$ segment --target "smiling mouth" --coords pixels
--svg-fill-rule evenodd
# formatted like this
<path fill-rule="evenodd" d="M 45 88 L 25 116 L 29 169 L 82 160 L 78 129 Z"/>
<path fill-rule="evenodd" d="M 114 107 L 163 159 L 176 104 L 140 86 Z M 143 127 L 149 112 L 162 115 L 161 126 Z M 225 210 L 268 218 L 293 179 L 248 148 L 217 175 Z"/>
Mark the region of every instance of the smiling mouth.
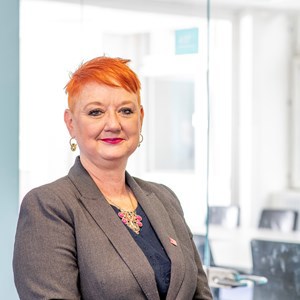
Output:
<path fill-rule="evenodd" d="M 120 143 L 125 139 L 119 138 L 105 138 L 100 140 L 102 141 L 109 144 L 116 144 Z"/>

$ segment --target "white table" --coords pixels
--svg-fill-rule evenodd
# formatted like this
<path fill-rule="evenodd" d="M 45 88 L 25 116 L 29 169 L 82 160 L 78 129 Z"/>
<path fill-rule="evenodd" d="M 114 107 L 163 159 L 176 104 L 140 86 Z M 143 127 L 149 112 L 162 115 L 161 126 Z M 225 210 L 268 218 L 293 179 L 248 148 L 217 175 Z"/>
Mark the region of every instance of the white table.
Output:
<path fill-rule="evenodd" d="M 219 266 L 223 266 L 250 271 L 252 270 L 252 258 L 250 241 L 253 239 L 257 239 L 277 241 L 297 243 L 300 243 L 300 231 L 290 232 L 280 232 L 267 229 L 253 229 L 245 228 L 227 229 L 223 227 L 210 225 L 209 230 L 209 237 L 211 249 L 215 264 Z M 198 234 L 205 234 L 206 232 L 204 227 Z"/>

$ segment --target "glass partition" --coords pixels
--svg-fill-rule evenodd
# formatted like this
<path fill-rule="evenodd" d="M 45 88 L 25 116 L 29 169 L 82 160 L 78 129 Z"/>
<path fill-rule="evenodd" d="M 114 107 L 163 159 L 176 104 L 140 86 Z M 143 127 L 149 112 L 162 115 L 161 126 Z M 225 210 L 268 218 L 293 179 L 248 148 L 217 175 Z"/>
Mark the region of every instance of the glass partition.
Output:
<path fill-rule="evenodd" d="M 300 196 L 297 184 L 299 144 L 298 126 L 298 91 L 299 79 L 297 69 L 299 50 L 299 5 L 294 1 L 251 1 L 236 3 L 226 0 L 226 8 L 230 11 L 232 23 L 232 48 L 231 75 L 232 85 L 230 118 L 231 122 L 231 139 L 230 184 L 230 205 L 212 205 L 214 196 L 212 190 L 208 190 L 210 221 L 208 240 L 210 244 L 214 265 L 230 267 L 242 274 L 249 273 L 267 278 L 268 282 L 259 282 L 232 290 L 220 289 L 216 299 L 296 299 L 300 297 L 298 285 L 298 264 L 291 267 L 290 260 L 299 254 L 300 236 L 298 218 L 300 206 Z M 218 1 L 211 0 L 209 12 L 211 19 L 219 18 L 225 10 L 225 6 L 220 6 Z M 209 97 L 211 120 L 217 115 L 216 107 L 222 106 L 223 98 L 220 94 L 215 97 Z M 211 74 L 209 78 L 210 95 L 214 95 L 220 80 Z M 234 228 L 228 226 L 228 220 L 233 220 L 233 213 L 237 206 L 239 210 L 239 221 Z M 214 176 L 208 177 L 210 189 L 216 186 Z M 212 74 L 216 61 L 211 53 L 210 69 Z M 210 153 L 214 151 L 215 147 L 212 137 L 209 141 Z M 217 130 L 210 124 L 210 133 L 222 129 L 217 122 Z M 209 168 L 215 163 L 216 159 L 210 159 Z M 214 46 L 210 45 L 210 53 L 215 52 Z"/>
<path fill-rule="evenodd" d="M 31 188 L 66 174 L 76 155 L 69 152 L 68 135 L 63 122 L 63 111 L 66 106 L 66 97 L 63 90 L 70 72 L 81 62 L 98 55 L 118 56 L 131 59 L 131 65 L 142 80 L 142 100 L 145 110 L 145 118 L 143 130 L 144 142 L 129 162 L 128 171 L 135 176 L 169 185 L 179 197 L 189 226 L 194 234 L 201 236 L 208 234 L 214 265 L 251 273 L 255 272 L 253 258 L 267 259 L 273 255 L 275 264 L 285 256 L 286 243 L 299 244 L 300 187 L 299 82 L 300 24 L 300 7 L 298 1 L 141 1 L 134 7 L 134 1 L 114 1 L 114 5 L 95 1 L 65 1 L 21 0 L 20 22 L 21 48 L 20 101 L 20 166 L 21 198 Z M 260 220 L 264 209 L 280 211 L 293 211 L 295 225 L 291 230 L 283 231 L 273 228 L 259 228 Z M 253 246 L 252 240 L 264 240 L 281 243 L 280 255 L 274 252 L 262 258 L 262 250 Z M 259 292 L 244 289 L 241 295 L 237 289 L 229 295 L 224 291 L 218 296 L 233 299 L 259 299 Z M 299 270 L 295 270 L 293 280 L 299 281 Z M 299 290 L 296 282 L 292 287 L 296 294 Z M 276 217 L 272 224 L 286 217 Z M 225 221 L 218 225 L 212 220 Z M 52 123 L 53 117 L 61 122 Z M 298 251 L 297 245 L 292 251 Z"/>
<path fill-rule="evenodd" d="M 192 123 L 194 111 L 194 103 L 195 99 L 194 94 L 194 82 L 179 79 L 157 78 L 148 80 L 148 87 L 151 92 L 151 106 L 149 103 L 149 117 L 148 115 L 149 129 L 147 147 L 149 149 L 147 162 L 148 164 L 147 170 L 150 172 L 169 171 L 181 172 L 182 171 L 194 171 L 195 167 L 195 137 L 194 128 Z"/>
<path fill-rule="evenodd" d="M 65 174 L 77 153 L 71 155 L 68 148 L 68 134 L 63 123 L 62 114 L 66 104 L 66 99 L 63 89 L 68 79 L 68 75 L 80 62 L 95 56 L 104 54 L 123 57 L 131 59 L 131 66 L 139 75 L 142 81 L 142 100 L 146 113 L 143 131 L 144 139 L 144 149 L 139 150 L 129 162 L 128 169 L 135 175 L 151 180 L 163 182 L 175 190 L 181 200 L 192 230 L 199 231 L 205 224 L 206 212 L 207 112 L 207 89 L 206 85 L 207 55 L 207 25 L 204 6 L 200 11 L 200 15 L 193 16 L 191 8 L 187 5 L 181 5 L 189 10 L 184 14 L 168 5 L 169 11 L 163 11 L 153 2 L 151 11 L 141 8 L 133 10 L 129 7 L 105 7 L 95 3 L 70 1 L 63 2 L 36 0 L 21 0 L 21 132 L 20 143 L 21 199 L 30 188 L 47 182 Z M 211 97 L 222 97 L 221 104 L 214 107 L 215 114 L 211 117 L 211 140 L 214 145 L 211 149 L 211 175 L 214 179 L 211 184 L 211 204 L 228 205 L 231 201 L 231 159 L 232 63 L 232 18 L 213 18 L 211 31 L 213 50 L 212 57 L 213 61 L 212 76 L 218 80 Z M 193 37 L 191 50 L 184 48 L 189 42 L 189 33 Z M 59 120 L 55 125 L 47 120 L 50 115 Z M 41 105 L 46 105 L 46 110 L 40 111 Z M 120 23 L 115 22 L 116 17 Z"/>

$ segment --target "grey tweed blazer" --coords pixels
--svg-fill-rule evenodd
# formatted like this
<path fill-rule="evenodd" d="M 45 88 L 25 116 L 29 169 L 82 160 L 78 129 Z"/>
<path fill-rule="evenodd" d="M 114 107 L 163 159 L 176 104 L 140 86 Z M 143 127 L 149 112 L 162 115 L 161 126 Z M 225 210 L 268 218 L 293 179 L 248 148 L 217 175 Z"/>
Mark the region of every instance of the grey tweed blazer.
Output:
<path fill-rule="evenodd" d="M 78 156 L 68 175 L 52 183 L 34 189 L 25 196 L 21 206 L 15 241 L 13 263 L 15 284 L 21 300 L 54 299 L 117 300 L 115 299 L 138 300 L 143 299 L 158 300 L 159 296 L 153 271 L 147 259 L 128 231 L 122 223 L 81 164 Z M 126 180 L 149 219 L 171 261 L 171 279 L 167 299 L 171 300 L 176 299 L 181 300 L 196 299 L 211 300 L 212 298 L 206 277 L 200 260 L 192 240 L 192 235 L 184 220 L 182 210 L 178 200 L 170 189 L 162 185 L 145 181 L 132 177 L 126 172 Z M 177 245 L 170 242 L 170 238 L 176 241 Z"/>

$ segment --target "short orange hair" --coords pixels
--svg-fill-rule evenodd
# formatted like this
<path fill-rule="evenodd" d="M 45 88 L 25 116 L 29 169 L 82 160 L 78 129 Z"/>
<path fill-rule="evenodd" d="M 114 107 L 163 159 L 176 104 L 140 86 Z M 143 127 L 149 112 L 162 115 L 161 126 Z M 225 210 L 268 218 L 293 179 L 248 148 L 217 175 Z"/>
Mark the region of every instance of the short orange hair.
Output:
<path fill-rule="evenodd" d="M 71 110 L 73 110 L 75 104 L 74 99 L 81 91 L 81 90 L 86 84 L 91 82 L 95 82 L 113 87 L 119 87 L 123 88 L 129 92 L 136 94 L 138 97 L 138 102 L 140 105 L 140 91 L 141 87 L 140 82 L 136 74 L 131 70 L 127 64 L 131 60 L 119 58 L 112 58 L 104 56 L 100 56 L 102 57 L 97 57 L 80 65 L 78 69 L 70 76 L 70 80 L 65 87 L 65 90 L 68 96 L 68 105 Z"/>

